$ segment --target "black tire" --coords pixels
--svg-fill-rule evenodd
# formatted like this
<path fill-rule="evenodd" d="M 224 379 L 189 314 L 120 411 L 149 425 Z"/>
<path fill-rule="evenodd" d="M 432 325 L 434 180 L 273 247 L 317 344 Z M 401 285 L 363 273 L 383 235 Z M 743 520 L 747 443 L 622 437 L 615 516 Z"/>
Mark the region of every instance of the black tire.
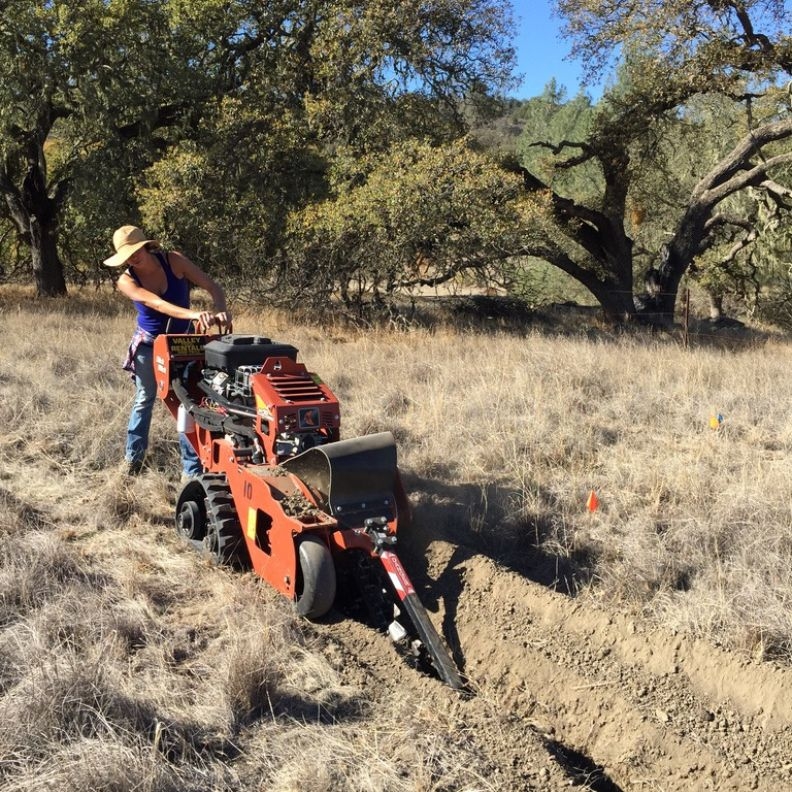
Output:
<path fill-rule="evenodd" d="M 218 563 L 244 566 L 247 555 L 241 527 L 225 476 L 219 475 L 207 475 L 203 477 L 206 499 L 206 533 L 203 539 L 204 548 L 209 551 Z"/>
<path fill-rule="evenodd" d="M 321 618 L 330 610 L 335 600 L 336 588 L 336 572 L 331 553 L 323 541 L 316 536 L 306 535 L 297 544 L 298 568 L 298 577 L 296 591 L 296 608 L 300 615 L 311 620 Z"/>
<path fill-rule="evenodd" d="M 177 534 L 185 539 L 195 541 L 202 541 L 206 534 L 207 524 L 206 501 L 206 493 L 199 480 L 193 480 L 186 484 L 180 493 L 177 501 L 175 523 Z"/>

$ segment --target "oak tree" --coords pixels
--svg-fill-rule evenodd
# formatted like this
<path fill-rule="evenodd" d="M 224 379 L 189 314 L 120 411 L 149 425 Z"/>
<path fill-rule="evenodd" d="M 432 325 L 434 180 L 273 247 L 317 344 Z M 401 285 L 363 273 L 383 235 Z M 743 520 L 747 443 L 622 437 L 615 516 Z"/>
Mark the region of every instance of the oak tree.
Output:
<path fill-rule="evenodd" d="M 192 3 L 139 0 L 83 0 L 77 3 L 54 0 L 45 4 L 28 0 L 3 0 L 0 4 L 0 141 L 0 193 L 21 241 L 29 248 L 33 278 L 39 295 L 60 295 L 67 291 L 58 243 L 60 224 L 71 187 L 93 167 L 96 188 L 101 190 L 102 174 L 95 171 L 98 162 L 113 170 L 106 180 L 117 185 L 133 166 L 141 164 L 129 142 L 140 141 L 144 149 L 158 147 L 157 131 L 182 124 L 188 127 L 209 97 L 227 81 L 221 57 L 229 58 L 229 49 L 216 46 L 238 29 L 239 19 L 232 13 L 224 16 L 222 4 L 209 0 Z M 213 21 L 212 38 L 187 20 L 186 7 L 197 10 Z M 115 160 L 97 156 L 114 147 Z M 126 195 L 116 195 L 116 202 L 123 204 Z"/>
<path fill-rule="evenodd" d="M 679 206 L 666 238 L 656 246 L 651 276 L 654 293 L 653 318 L 665 322 L 672 320 L 679 284 L 695 259 L 716 243 L 724 227 L 739 228 L 745 221 L 725 211 L 727 199 L 749 188 L 762 193 L 782 211 L 792 208 L 792 185 L 783 182 L 783 166 L 792 161 L 792 123 L 786 94 L 778 83 L 792 74 L 792 40 L 789 15 L 782 0 L 713 0 L 691 3 L 686 0 L 654 0 L 643 4 L 616 0 L 557 0 L 574 53 L 586 59 L 593 75 L 613 65 L 613 52 L 621 53 L 621 79 L 601 97 L 596 118 L 585 136 L 557 141 L 534 140 L 553 156 L 554 169 L 560 172 L 595 165 L 601 175 L 602 188 L 594 201 L 556 189 L 553 181 L 527 168 L 522 169 L 526 191 L 549 196 L 555 233 L 523 247 L 526 254 L 543 258 L 585 285 L 614 320 L 635 317 L 639 312 L 634 299 L 635 248 L 630 216 L 636 181 L 644 164 L 656 156 L 658 144 L 672 122 L 684 116 L 694 97 L 704 94 L 718 95 L 743 106 L 744 128 L 727 149 L 719 151 L 696 178 L 683 204 Z M 748 111 L 760 96 L 766 97 L 761 118 Z"/>
<path fill-rule="evenodd" d="M 250 284 L 256 277 L 277 279 L 277 297 L 306 299 L 303 285 L 312 283 L 321 302 L 327 282 L 342 282 L 355 256 L 339 264 L 339 273 L 328 275 L 326 258 L 306 255 L 307 248 L 325 254 L 315 246 L 316 236 L 304 220 L 309 216 L 326 217 L 333 213 L 331 205 L 350 201 L 353 190 L 365 184 L 378 163 L 395 162 L 402 142 L 447 144 L 464 130 L 464 101 L 508 88 L 514 56 L 509 4 L 500 0 L 405 0 L 398 5 L 348 0 L 287 0 L 262 5 L 246 24 L 249 36 L 256 30 L 265 43 L 247 53 L 248 69 L 240 89 L 220 99 L 210 113 L 204 115 L 197 139 L 177 141 L 139 180 L 140 206 L 147 224 L 209 265 Z M 369 278 L 376 263 L 369 257 L 362 278 Z M 385 258 L 394 251 L 380 250 Z"/>

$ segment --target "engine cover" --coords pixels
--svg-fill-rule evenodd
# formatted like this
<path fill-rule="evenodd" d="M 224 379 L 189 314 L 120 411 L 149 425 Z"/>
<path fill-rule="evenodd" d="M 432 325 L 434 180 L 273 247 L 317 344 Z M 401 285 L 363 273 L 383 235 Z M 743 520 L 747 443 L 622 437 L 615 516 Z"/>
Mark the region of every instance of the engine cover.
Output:
<path fill-rule="evenodd" d="M 298 351 L 293 345 L 272 342 L 268 337 L 237 334 L 230 334 L 206 343 L 204 348 L 206 365 L 211 368 L 217 369 L 233 375 L 237 368 L 241 366 L 261 366 L 267 358 L 278 357 L 287 357 L 296 362 Z"/>

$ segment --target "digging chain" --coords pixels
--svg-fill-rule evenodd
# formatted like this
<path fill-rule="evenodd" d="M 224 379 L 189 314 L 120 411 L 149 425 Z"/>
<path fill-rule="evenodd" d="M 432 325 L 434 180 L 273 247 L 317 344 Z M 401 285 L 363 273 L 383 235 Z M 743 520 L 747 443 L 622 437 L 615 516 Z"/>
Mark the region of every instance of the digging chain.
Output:
<path fill-rule="evenodd" d="M 384 589 L 382 578 L 382 574 L 370 557 L 362 553 L 356 553 L 353 569 L 353 574 L 363 602 L 375 629 L 386 632 L 389 624 L 393 618 L 393 604 Z"/>

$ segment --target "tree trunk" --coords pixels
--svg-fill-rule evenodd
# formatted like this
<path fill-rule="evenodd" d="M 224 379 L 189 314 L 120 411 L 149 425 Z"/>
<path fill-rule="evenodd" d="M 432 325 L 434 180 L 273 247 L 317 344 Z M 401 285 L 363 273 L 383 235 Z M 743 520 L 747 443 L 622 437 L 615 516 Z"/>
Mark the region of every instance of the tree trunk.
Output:
<path fill-rule="evenodd" d="M 57 221 L 53 218 L 44 218 L 44 222 L 33 216 L 30 221 L 30 242 L 32 269 L 36 286 L 37 296 L 53 297 L 67 295 L 67 290 L 63 267 L 57 249 Z"/>
<path fill-rule="evenodd" d="M 13 221 L 21 239 L 30 249 L 31 267 L 38 297 L 64 296 L 67 292 L 64 270 L 57 248 L 59 208 L 65 194 L 65 182 L 59 185 L 54 198 L 48 195 L 42 165 L 38 162 L 31 162 L 21 188 L 16 188 L 6 173 L 0 171 L 0 184 Z"/>
<path fill-rule="evenodd" d="M 631 322 L 636 314 L 636 308 L 633 297 L 632 283 L 611 283 L 595 287 L 590 290 L 602 307 L 605 320 L 611 325 L 620 325 Z"/>
<path fill-rule="evenodd" d="M 657 272 L 659 314 L 660 322 L 668 327 L 673 324 L 675 308 L 680 284 L 704 238 L 706 221 L 713 207 L 701 201 L 693 201 L 680 221 L 672 240 L 661 252 L 661 262 Z"/>
<path fill-rule="evenodd" d="M 709 314 L 710 322 L 717 323 L 723 319 L 723 296 L 711 292 L 707 292 L 707 296 L 709 301 Z"/>

